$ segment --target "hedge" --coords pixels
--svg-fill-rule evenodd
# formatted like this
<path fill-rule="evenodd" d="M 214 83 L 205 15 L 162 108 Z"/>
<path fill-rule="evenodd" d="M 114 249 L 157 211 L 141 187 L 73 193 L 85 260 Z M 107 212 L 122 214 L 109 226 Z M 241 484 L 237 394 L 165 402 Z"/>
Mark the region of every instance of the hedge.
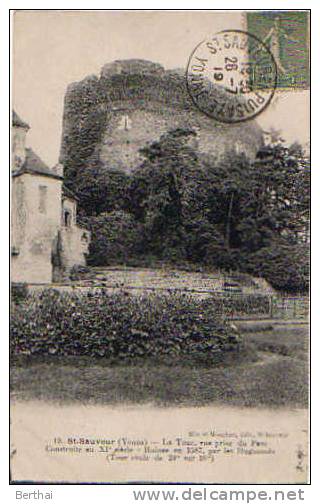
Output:
<path fill-rule="evenodd" d="M 214 300 L 197 300 L 186 294 L 151 295 L 139 297 L 129 295 L 124 292 L 108 295 L 102 290 L 96 293 L 61 293 L 55 290 L 50 289 L 29 296 L 25 303 L 18 305 L 12 314 L 11 329 L 11 354 L 62 355 L 105 357 L 117 360 L 124 360 L 139 357 L 190 357 L 195 360 L 210 362 L 213 356 L 229 350 L 239 350 L 241 338 L 224 319 Z"/>
<path fill-rule="evenodd" d="M 17 305 L 23 302 L 27 299 L 29 291 L 27 285 L 24 283 L 12 283 L 11 288 L 11 302 Z"/>

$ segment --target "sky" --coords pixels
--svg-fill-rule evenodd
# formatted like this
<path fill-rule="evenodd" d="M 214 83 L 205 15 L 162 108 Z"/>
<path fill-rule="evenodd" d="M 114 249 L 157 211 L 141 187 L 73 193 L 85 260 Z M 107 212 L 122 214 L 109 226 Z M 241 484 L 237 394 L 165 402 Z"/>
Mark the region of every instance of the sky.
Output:
<path fill-rule="evenodd" d="M 50 167 L 58 162 L 61 138 L 64 95 L 67 87 L 71 82 L 78 81 L 89 75 L 99 75 L 102 66 L 117 59 L 141 58 L 162 64 L 166 68 L 185 68 L 189 57 L 195 46 L 207 36 L 223 29 L 246 29 L 245 16 L 239 11 L 218 12 L 213 11 L 56 11 L 19 11 L 14 13 L 13 30 L 12 75 L 12 104 L 19 116 L 31 126 L 27 142 Z M 288 143 L 299 141 L 304 144 L 309 140 L 309 91 L 278 91 L 267 109 L 258 116 L 257 121 L 266 130 L 273 128 L 281 131 Z"/>

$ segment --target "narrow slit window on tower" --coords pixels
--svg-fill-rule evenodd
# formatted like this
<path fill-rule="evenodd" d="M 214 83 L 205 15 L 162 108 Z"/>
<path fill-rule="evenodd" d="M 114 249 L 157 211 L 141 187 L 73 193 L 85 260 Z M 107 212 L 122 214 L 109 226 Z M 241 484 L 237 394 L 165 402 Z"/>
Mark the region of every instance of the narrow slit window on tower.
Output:
<path fill-rule="evenodd" d="M 45 214 L 47 210 L 47 186 L 40 185 L 39 188 L 39 212 L 43 214 Z"/>

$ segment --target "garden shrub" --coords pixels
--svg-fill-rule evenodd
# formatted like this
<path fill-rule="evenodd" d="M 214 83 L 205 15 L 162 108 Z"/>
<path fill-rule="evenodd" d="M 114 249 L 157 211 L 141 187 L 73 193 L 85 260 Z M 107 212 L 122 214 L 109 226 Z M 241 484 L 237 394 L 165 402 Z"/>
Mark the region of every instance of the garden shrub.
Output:
<path fill-rule="evenodd" d="M 19 304 L 27 299 L 28 295 L 28 286 L 24 283 L 12 283 L 11 288 L 11 301 L 15 304 Z"/>
<path fill-rule="evenodd" d="M 94 216 L 87 218 L 86 223 L 91 232 L 91 240 L 89 248 L 90 255 L 87 262 L 91 265 L 103 266 L 113 264 L 126 264 L 129 259 L 139 255 L 139 249 L 143 240 L 143 230 L 141 224 L 135 221 L 132 215 L 122 210 L 103 213 L 98 216 Z"/>
<path fill-rule="evenodd" d="M 63 293 L 50 289 L 38 294 L 33 294 L 24 305 L 19 305 L 12 315 L 11 330 L 11 350 L 13 354 L 63 355 L 105 357 L 118 361 L 141 357 L 161 358 L 165 357 L 184 358 L 190 357 L 196 361 L 210 362 L 214 356 L 228 350 L 239 349 L 240 338 L 230 327 L 217 308 L 215 301 L 208 300 L 204 301 L 197 300 L 185 294 L 152 295 L 139 297 L 129 295 L 124 292 L 117 294 L 109 295 L 102 290 L 95 293 Z"/>
<path fill-rule="evenodd" d="M 252 255 L 251 261 L 253 266 L 252 271 L 253 274 L 259 274 L 269 282 L 274 289 L 288 293 L 307 293 L 309 288 L 309 243 L 290 244 L 285 239 L 281 239 L 267 247 L 261 249 Z"/>
<path fill-rule="evenodd" d="M 75 281 L 77 280 L 81 280 L 88 277 L 90 274 L 90 268 L 86 266 L 80 265 L 75 265 L 71 268 L 69 276 L 71 280 Z"/>

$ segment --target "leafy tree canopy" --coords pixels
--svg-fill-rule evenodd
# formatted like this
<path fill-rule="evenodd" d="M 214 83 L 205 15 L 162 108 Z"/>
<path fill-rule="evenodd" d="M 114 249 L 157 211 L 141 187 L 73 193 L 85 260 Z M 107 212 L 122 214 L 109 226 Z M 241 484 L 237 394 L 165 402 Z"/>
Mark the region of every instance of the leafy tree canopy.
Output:
<path fill-rule="evenodd" d="M 77 175 L 72 184 L 80 199 L 80 212 L 90 220 L 93 229 L 92 252 L 91 261 L 101 264 L 112 243 L 115 258 L 117 246 L 121 258 L 140 253 L 176 261 L 187 260 L 226 269 L 236 269 L 264 276 L 280 289 L 305 289 L 307 284 L 307 268 L 308 260 L 304 243 L 308 234 L 310 167 L 309 158 L 298 143 L 287 147 L 275 131 L 270 140 L 259 152 L 253 163 L 245 155 L 231 151 L 219 158 L 204 156 L 198 151 L 196 134 L 193 130 L 180 128 L 168 132 L 159 139 L 141 150 L 144 159 L 140 166 L 130 175 L 101 167 L 98 160 L 93 157 L 86 171 Z"/>

